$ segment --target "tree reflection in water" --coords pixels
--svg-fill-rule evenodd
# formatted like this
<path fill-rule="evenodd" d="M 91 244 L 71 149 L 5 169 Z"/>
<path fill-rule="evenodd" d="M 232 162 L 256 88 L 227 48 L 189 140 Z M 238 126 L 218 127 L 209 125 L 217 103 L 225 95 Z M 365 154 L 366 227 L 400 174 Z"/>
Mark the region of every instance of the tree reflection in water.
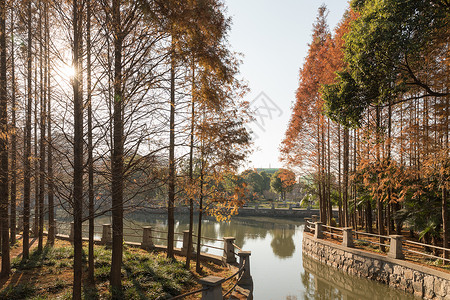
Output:
<path fill-rule="evenodd" d="M 270 245 L 275 256 L 283 259 L 292 257 L 295 251 L 295 245 L 293 238 L 296 228 L 298 225 L 298 220 L 278 219 L 259 217 L 234 217 L 232 222 L 216 222 L 214 218 L 206 217 L 202 224 L 202 236 L 213 238 L 231 237 L 235 237 L 235 244 L 244 249 L 246 241 L 258 239 L 264 239 L 268 236 L 272 238 Z M 162 231 L 166 230 L 167 224 L 167 220 L 166 215 L 161 214 L 135 213 L 128 215 L 124 223 L 125 227 L 137 229 L 129 232 L 135 235 L 139 235 L 139 227 L 151 225 L 155 228 L 153 229 Z M 175 232 L 182 232 L 188 229 L 188 224 L 189 220 L 188 216 L 183 214 L 176 217 Z M 164 244 L 165 233 L 155 232 L 153 234 L 157 244 Z M 98 224 L 109 223 L 109 217 L 98 218 Z M 140 238 L 137 236 L 125 238 L 131 241 L 138 242 Z M 197 224 L 194 224 L 194 232 L 195 232 Z M 178 239 L 182 238 L 179 235 Z M 206 243 L 211 245 L 211 242 Z"/>
<path fill-rule="evenodd" d="M 275 255 L 281 258 L 287 258 L 291 257 L 294 253 L 295 249 L 295 245 L 293 240 L 293 236 L 295 232 L 293 229 L 282 228 L 280 229 L 275 229 L 271 231 L 273 238 L 270 244 Z"/>

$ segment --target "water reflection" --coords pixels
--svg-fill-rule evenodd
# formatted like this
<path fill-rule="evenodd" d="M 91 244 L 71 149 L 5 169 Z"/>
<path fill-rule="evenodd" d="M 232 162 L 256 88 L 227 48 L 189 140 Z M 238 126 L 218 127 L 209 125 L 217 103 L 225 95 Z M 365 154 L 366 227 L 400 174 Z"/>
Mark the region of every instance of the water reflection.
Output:
<path fill-rule="evenodd" d="M 205 218 L 202 223 L 202 236 L 219 239 L 228 236 L 235 237 L 235 244 L 244 249 L 247 243 L 252 240 L 260 239 L 264 240 L 270 238 L 270 245 L 275 256 L 282 258 L 289 258 L 294 254 L 295 248 L 295 244 L 293 238 L 297 226 L 299 226 L 298 221 L 293 221 L 279 220 L 271 218 L 258 218 L 250 217 L 246 218 L 236 217 L 232 221 L 226 222 L 217 222 L 212 218 Z M 124 223 L 125 228 L 135 228 L 125 230 L 126 240 L 134 241 L 136 242 L 140 241 L 140 227 L 151 224 L 156 231 L 164 231 L 167 229 L 167 219 L 165 215 L 153 214 L 134 214 L 128 216 Z M 175 232 L 181 232 L 188 229 L 189 225 L 189 218 L 185 215 L 179 215 L 176 217 Z M 159 232 L 155 232 L 154 236 L 157 238 L 156 244 L 165 244 L 164 238 L 166 234 Z M 105 217 L 103 219 L 99 219 L 97 223 L 107 222 L 109 217 Z M 208 240 L 207 244 L 213 245 L 218 244 Z M 198 223 L 196 219 L 194 225 L 196 231 Z"/>
<path fill-rule="evenodd" d="M 288 229 L 282 228 L 284 229 L 274 229 L 272 232 L 273 238 L 270 244 L 275 255 L 281 258 L 287 258 L 291 257 L 294 253 L 295 249 L 295 245 L 293 240 L 294 230 Z"/>
<path fill-rule="evenodd" d="M 301 280 L 305 290 L 304 299 L 340 299 L 353 300 L 365 299 L 382 300 L 389 299 L 394 300 L 415 299 L 415 297 L 406 293 L 389 287 L 383 284 L 368 280 L 368 279 L 352 276 L 323 264 L 316 261 L 304 255 L 303 258 L 303 272 L 301 272 Z"/>

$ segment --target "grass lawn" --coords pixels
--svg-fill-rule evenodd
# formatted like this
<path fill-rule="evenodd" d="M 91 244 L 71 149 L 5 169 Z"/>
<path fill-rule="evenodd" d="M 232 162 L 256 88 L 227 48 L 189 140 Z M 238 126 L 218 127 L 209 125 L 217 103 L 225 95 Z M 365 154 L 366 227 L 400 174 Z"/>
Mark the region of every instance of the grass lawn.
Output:
<path fill-rule="evenodd" d="M 177 261 L 173 261 L 166 258 L 164 253 L 150 253 L 141 249 L 124 246 L 122 276 L 124 299 L 165 299 L 202 287 L 197 283 L 199 278 L 209 275 L 213 275 L 225 277 L 232 273 L 228 268 L 217 266 L 210 263 L 202 264 L 204 273 L 200 274 L 195 273 L 195 262 L 189 272 L 184 267 L 183 258 L 177 256 Z M 39 253 L 36 248 L 31 250 L 30 259 L 23 262 L 20 255 L 12 259 L 12 273 L 8 280 L 0 281 L 0 299 L 71 299 L 73 272 L 73 247 L 69 242 L 57 240 L 53 247 L 47 246 Z M 95 260 L 95 284 L 83 281 L 83 299 L 110 299 L 111 295 L 109 287 L 109 276 L 111 260 L 111 250 L 102 246 L 95 246 L 94 254 Z M 84 269 L 84 278 L 87 278 L 87 243 L 83 252 Z M 197 295 L 187 299 L 195 299 L 201 296 Z M 227 284 L 224 289 L 228 288 Z"/>

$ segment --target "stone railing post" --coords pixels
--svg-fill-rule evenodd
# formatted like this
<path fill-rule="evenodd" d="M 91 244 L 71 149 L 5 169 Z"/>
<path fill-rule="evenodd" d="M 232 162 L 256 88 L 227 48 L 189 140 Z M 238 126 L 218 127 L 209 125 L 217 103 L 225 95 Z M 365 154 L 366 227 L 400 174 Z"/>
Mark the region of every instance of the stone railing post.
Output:
<path fill-rule="evenodd" d="M 353 240 L 352 231 L 352 227 L 346 227 L 342 229 L 343 234 L 343 238 L 342 245 L 345 247 L 354 247 Z"/>
<path fill-rule="evenodd" d="M 184 230 L 183 233 L 183 240 L 182 244 L 181 253 L 183 255 L 187 255 L 188 251 L 189 234 L 189 230 Z"/>
<path fill-rule="evenodd" d="M 257 203 L 255 206 L 255 210 L 258 210 L 259 209 L 259 205 Z"/>
<path fill-rule="evenodd" d="M 154 248 L 154 246 L 152 238 L 152 227 L 150 226 L 145 226 L 147 227 L 143 227 L 143 237 L 142 241 L 141 246 L 142 249 L 149 250 Z"/>
<path fill-rule="evenodd" d="M 111 224 L 103 224 L 102 227 L 102 232 L 101 243 L 105 245 L 111 244 L 112 242 L 112 238 L 111 236 L 112 232 L 111 228 Z"/>
<path fill-rule="evenodd" d="M 202 295 L 202 300 L 221 300 L 223 299 L 221 282 L 223 278 L 215 276 L 207 276 L 207 277 L 200 279 L 199 282 L 202 286 L 203 290 Z"/>
<path fill-rule="evenodd" d="M 233 237 L 224 237 L 223 240 L 224 240 L 224 244 L 223 261 L 225 261 L 225 263 L 234 263 L 236 262 L 235 253 L 234 255 L 235 249 L 235 248 L 233 244 L 235 240 L 235 238 Z"/>
<path fill-rule="evenodd" d="M 54 221 L 54 225 L 53 229 L 55 237 L 58 233 L 58 229 L 57 231 L 58 226 L 58 222 L 55 218 Z M 48 233 L 50 233 L 50 223 L 49 226 Z"/>
<path fill-rule="evenodd" d="M 310 232 L 309 227 L 307 226 L 309 226 L 308 222 L 311 222 L 311 218 L 304 218 L 305 223 L 304 232 Z"/>
<path fill-rule="evenodd" d="M 316 215 L 312 215 L 312 222 L 314 222 L 314 223 L 318 221 L 318 216 Z"/>
<path fill-rule="evenodd" d="M 75 241 L 74 240 L 74 222 L 71 222 L 70 225 L 69 240 L 71 242 Z"/>
<path fill-rule="evenodd" d="M 400 235 L 390 235 L 390 247 L 389 251 L 388 256 L 389 257 L 397 259 L 403 259 L 404 257 L 404 255 L 402 249 L 402 236 Z"/>
<path fill-rule="evenodd" d="M 273 210 L 275 210 L 275 205 L 272 201 L 271 208 Z"/>
<path fill-rule="evenodd" d="M 253 283 L 253 282 L 250 270 L 250 261 L 251 251 L 241 251 L 238 253 L 239 259 L 239 269 L 243 266 L 244 266 L 243 273 L 239 282 L 239 284 L 244 285 L 249 285 Z"/>
<path fill-rule="evenodd" d="M 289 210 L 292 210 L 292 204 L 289 204 Z"/>
<path fill-rule="evenodd" d="M 322 239 L 323 238 L 322 225 L 324 223 L 320 222 L 315 222 L 315 227 L 314 238 L 318 239 Z"/>

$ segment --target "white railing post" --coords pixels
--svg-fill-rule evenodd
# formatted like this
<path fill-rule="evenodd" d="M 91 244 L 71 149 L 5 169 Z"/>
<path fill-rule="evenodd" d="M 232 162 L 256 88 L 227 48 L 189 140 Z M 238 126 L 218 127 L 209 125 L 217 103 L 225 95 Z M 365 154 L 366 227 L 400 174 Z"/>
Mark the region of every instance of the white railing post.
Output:
<path fill-rule="evenodd" d="M 152 238 L 152 227 L 150 226 L 145 226 L 147 227 L 143 227 L 143 237 L 141 245 L 141 249 L 142 248 L 146 250 L 150 250 L 154 248 L 154 246 Z"/>
<path fill-rule="evenodd" d="M 225 237 L 223 238 L 224 242 L 224 248 L 223 259 L 225 262 L 226 263 L 234 263 L 236 262 L 235 253 L 234 255 L 235 249 L 234 244 L 235 238 L 233 237 Z"/>

